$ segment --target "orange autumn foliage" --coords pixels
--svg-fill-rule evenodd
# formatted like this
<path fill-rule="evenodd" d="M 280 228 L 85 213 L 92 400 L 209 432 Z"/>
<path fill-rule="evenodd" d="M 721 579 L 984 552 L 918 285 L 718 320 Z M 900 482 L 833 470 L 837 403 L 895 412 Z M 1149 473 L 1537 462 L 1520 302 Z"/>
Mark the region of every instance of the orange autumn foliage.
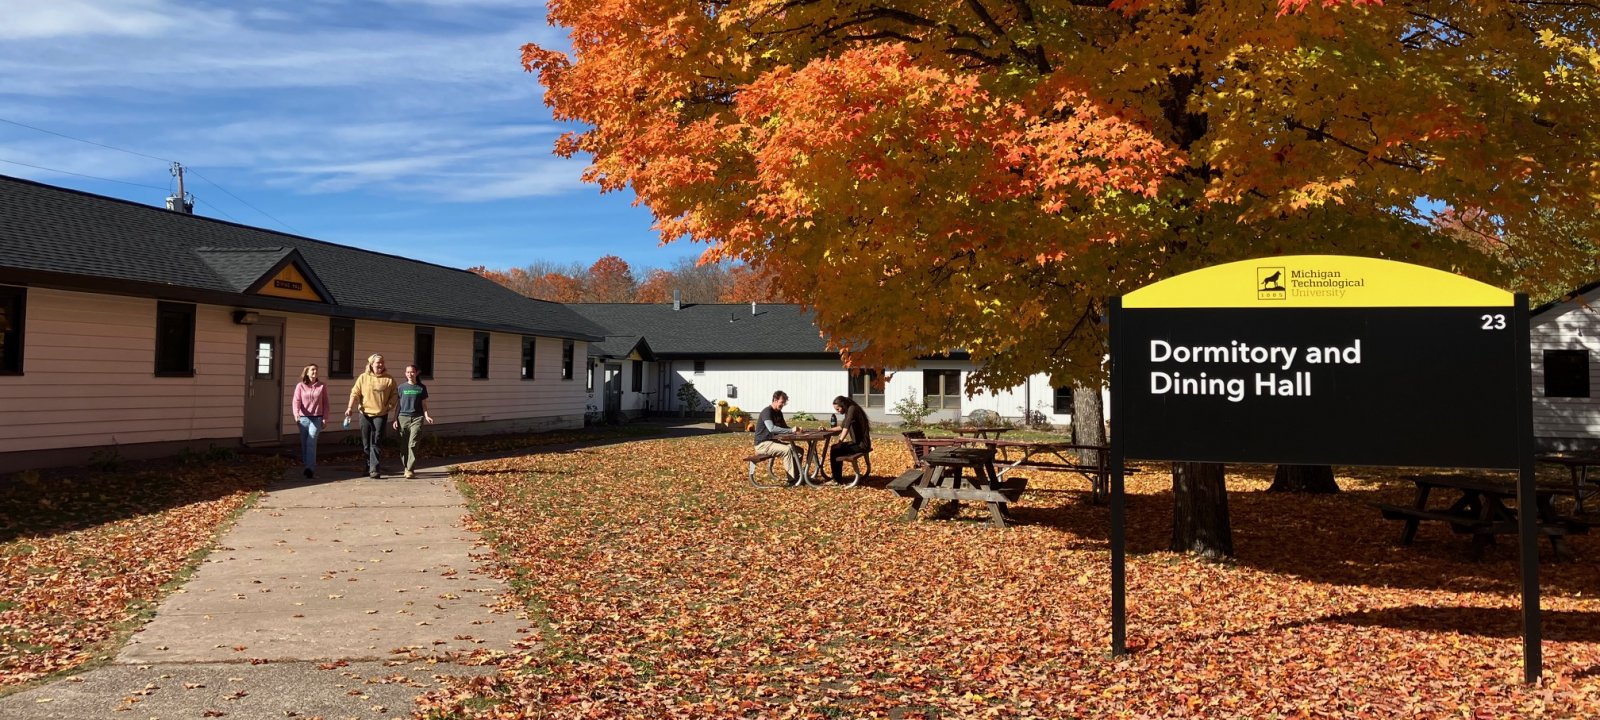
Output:
<path fill-rule="evenodd" d="M 748 261 L 771 273 L 775 292 L 815 307 L 818 323 L 849 361 L 864 366 L 904 366 L 919 356 L 961 346 L 981 367 L 970 387 L 1008 386 L 1039 370 L 1089 383 L 1100 379 L 1105 299 L 1180 272 L 1240 258 L 1293 253 L 1345 253 L 1416 262 L 1519 286 L 1549 281 L 1550 263 L 1508 263 L 1427 222 L 1441 207 L 1480 208 L 1511 235 L 1544 244 L 1535 214 L 1592 215 L 1600 189 L 1600 70 L 1600 16 L 1589 3 L 1381 3 L 1374 0 L 1225 0 L 1202 3 L 1126 0 L 1109 4 L 1051 0 L 1009 3 L 553 0 L 548 19 L 571 33 L 570 53 L 529 44 L 522 55 L 557 118 L 589 126 L 557 141 L 557 153 L 592 157 L 585 177 L 605 191 L 630 189 L 654 212 L 662 238 L 708 242 L 710 257 Z"/>

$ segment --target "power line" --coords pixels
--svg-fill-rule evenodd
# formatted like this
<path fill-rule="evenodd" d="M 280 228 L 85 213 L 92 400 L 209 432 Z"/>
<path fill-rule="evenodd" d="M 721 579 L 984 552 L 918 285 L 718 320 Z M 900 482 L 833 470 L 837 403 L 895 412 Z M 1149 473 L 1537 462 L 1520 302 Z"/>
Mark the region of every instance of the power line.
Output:
<path fill-rule="evenodd" d="M 241 224 L 239 221 L 215 205 L 200 199 L 196 198 L 197 201 L 220 214 L 224 217 L 233 222 Z"/>
<path fill-rule="evenodd" d="M 171 160 L 96 142 L 25 124 L 5 118 L 0 118 L 0 122 L 2 122 L 67 139 L 85 143 L 108 149 L 165 162 L 173 162 Z"/>
<path fill-rule="evenodd" d="M 112 150 L 167 163 L 175 163 L 176 161 L 68 135 L 1 117 L 1 122 L 47 134 Z M 297 234 L 305 234 L 294 227 L 237 196 L 191 167 L 189 171 L 212 185 L 235 200 Z M 94 179 L 162 190 L 153 186 L 101 178 L 9 161 L 5 162 Z M 204 203 L 235 222 L 233 218 L 212 204 Z M 171 191 L 170 186 L 164 190 Z"/>
<path fill-rule="evenodd" d="M 102 181 L 122 184 L 164 191 L 169 191 L 169 189 L 151 185 L 112 179 L 78 173 L 0 158 L 1 162 L 47 171 Z"/>
<path fill-rule="evenodd" d="M 304 235 L 300 231 L 287 223 L 245 201 L 210 179 L 193 168 L 188 168 L 192 173 L 204 180 L 242 204 L 271 219 L 294 233 Z"/>

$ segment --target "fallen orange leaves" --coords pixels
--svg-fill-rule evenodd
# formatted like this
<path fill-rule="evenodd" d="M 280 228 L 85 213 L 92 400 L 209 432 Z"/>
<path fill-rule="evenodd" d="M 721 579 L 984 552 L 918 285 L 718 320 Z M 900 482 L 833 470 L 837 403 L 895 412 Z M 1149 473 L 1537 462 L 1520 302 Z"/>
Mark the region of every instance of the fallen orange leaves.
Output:
<path fill-rule="evenodd" d="M 544 620 L 543 638 L 509 655 L 497 676 L 460 679 L 420 700 L 418 715 L 475 718 L 746 717 L 1592 717 L 1600 712 L 1600 545 L 1591 536 L 1572 539 L 1579 563 L 1544 563 L 1546 680 L 1540 688 L 1521 686 L 1515 550 L 1504 542 L 1482 563 L 1465 562 L 1465 539 L 1426 527 L 1413 547 L 1397 546 L 1398 525 L 1382 520 L 1367 500 L 1404 501 L 1409 490 L 1380 475 L 1339 478 L 1347 492 L 1333 497 L 1266 494 L 1269 476 L 1247 468 L 1229 475 L 1238 563 L 1209 564 L 1165 551 L 1171 520 L 1170 479 L 1159 470 L 1129 477 L 1129 603 L 1132 656 L 1109 659 L 1107 508 L 1088 503 L 1087 483 L 1074 477 L 1039 475 L 1014 511 L 1023 524 L 1004 533 L 988 528 L 981 507 L 961 507 L 951 520 L 899 521 L 907 502 L 881 489 L 754 491 L 744 480 L 745 436 L 644 441 L 467 465 L 462 476 L 483 530 L 497 543 L 524 599 Z M 879 449 L 879 470 L 910 465 L 903 450 Z"/>
<path fill-rule="evenodd" d="M 163 593 L 163 587 L 198 560 L 193 555 L 207 546 L 220 526 L 243 506 L 250 494 L 281 473 L 281 466 L 257 459 L 241 463 L 212 464 L 14 481 L 0 485 L 0 644 L 0 690 L 86 663 L 125 627 L 130 627 Z"/>

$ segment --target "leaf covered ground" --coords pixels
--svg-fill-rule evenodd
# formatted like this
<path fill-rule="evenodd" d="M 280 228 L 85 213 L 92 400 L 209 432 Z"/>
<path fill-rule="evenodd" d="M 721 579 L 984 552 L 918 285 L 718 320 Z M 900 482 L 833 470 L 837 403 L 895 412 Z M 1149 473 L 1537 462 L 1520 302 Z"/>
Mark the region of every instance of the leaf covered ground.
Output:
<path fill-rule="evenodd" d="M 192 464 L 108 472 L 40 476 L 33 472 L 0 484 L 0 694 L 49 674 L 80 666 L 100 655 L 115 652 L 114 641 L 152 609 L 166 587 L 194 565 L 220 529 L 257 492 L 281 475 L 283 466 L 261 457 L 239 462 Z"/>
<path fill-rule="evenodd" d="M 1535 688 L 1523 685 L 1515 543 L 1504 539 L 1479 562 L 1467 561 L 1467 539 L 1426 524 L 1413 547 L 1398 546 L 1399 523 L 1383 520 L 1371 502 L 1406 502 L 1412 490 L 1392 473 L 1340 471 L 1341 495 L 1269 495 L 1270 468 L 1230 468 L 1228 489 L 1238 562 L 1216 565 L 1166 551 L 1172 521 L 1169 475 L 1159 466 L 1129 479 L 1129 657 L 1109 658 L 1108 509 L 1091 503 L 1082 478 L 1036 474 L 1015 513 L 1022 524 L 1005 532 L 989 528 L 982 508 L 968 505 L 945 519 L 900 520 L 908 502 L 880 488 L 884 478 L 911 464 L 903 448 L 879 443 L 876 488 L 754 491 L 743 478 L 748 435 L 627 442 L 481 463 L 465 467 L 461 480 L 523 599 L 544 620 L 543 640 L 510 656 L 497 676 L 461 680 L 420 700 L 418 717 L 506 718 L 739 717 L 1271 717 L 1593 718 L 1600 709 L 1600 536 L 1574 537 L 1575 562 L 1555 563 L 1542 545 L 1545 680 Z"/>
<path fill-rule="evenodd" d="M 166 591 L 196 565 L 225 523 L 245 506 L 250 497 L 284 475 L 287 459 L 267 456 L 236 457 L 231 450 L 215 449 L 166 461 L 127 463 L 114 455 L 97 457 L 98 468 L 22 473 L 0 479 L 0 696 L 115 652 L 118 640 L 145 620 Z M 466 437 L 426 435 L 421 455 L 426 459 L 609 438 L 633 437 L 660 431 L 646 426 Z M 321 453 L 324 470 L 335 474 L 341 462 L 352 475 L 360 465 L 359 450 L 328 446 Z"/>

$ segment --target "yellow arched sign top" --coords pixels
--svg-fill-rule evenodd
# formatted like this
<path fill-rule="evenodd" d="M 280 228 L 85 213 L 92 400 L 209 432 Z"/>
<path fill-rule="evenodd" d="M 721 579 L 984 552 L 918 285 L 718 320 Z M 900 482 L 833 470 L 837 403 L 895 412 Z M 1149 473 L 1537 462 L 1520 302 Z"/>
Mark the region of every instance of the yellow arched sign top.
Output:
<path fill-rule="evenodd" d="M 1123 308 L 1265 308 L 1358 307 L 1486 307 L 1513 306 L 1515 297 L 1510 292 L 1462 276 L 1422 266 L 1373 258 L 1330 255 L 1293 255 L 1234 262 L 1189 272 L 1141 288 L 1122 297 Z"/>

